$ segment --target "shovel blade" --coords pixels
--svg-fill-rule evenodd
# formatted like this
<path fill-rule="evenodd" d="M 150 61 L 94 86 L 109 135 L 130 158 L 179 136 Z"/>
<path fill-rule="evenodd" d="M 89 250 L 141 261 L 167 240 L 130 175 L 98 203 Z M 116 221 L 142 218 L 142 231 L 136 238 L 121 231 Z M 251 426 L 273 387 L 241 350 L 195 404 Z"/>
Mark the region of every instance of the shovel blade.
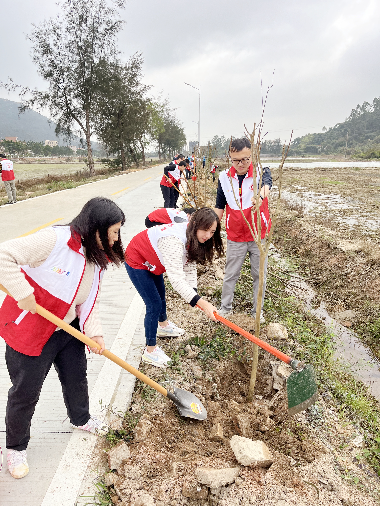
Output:
<path fill-rule="evenodd" d="M 201 402 L 195 395 L 190 392 L 174 387 L 174 393 L 168 392 L 167 397 L 171 399 L 176 406 L 181 416 L 193 418 L 199 420 L 205 420 L 207 417 L 207 413 L 206 409 Z"/>
<path fill-rule="evenodd" d="M 307 365 L 300 371 L 295 371 L 288 377 L 287 382 L 288 412 L 291 416 L 306 409 L 315 403 L 318 396 L 318 392 L 315 377 L 315 373 L 313 368 L 311 365 Z"/>

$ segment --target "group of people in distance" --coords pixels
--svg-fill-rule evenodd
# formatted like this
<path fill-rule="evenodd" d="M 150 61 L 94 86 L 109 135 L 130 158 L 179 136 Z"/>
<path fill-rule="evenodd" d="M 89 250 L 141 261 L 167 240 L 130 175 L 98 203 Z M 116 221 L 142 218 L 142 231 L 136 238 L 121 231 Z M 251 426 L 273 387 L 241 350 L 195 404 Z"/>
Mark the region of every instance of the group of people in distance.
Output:
<path fill-rule="evenodd" d="M 90 415 L 86 368 L 85 345 L 66 332 L 49 323 L 36 313 L 36 302 L 95 340 L 91 352 L 100 353 L 105 349 L 102 328 L 99 320 L 98 301 L 102 275 L 110 264 L 119 265 L 123 262 L 130 278 L 146 305 L 146 312 L 144 321 L 146 344 L 142 357 L 142 361 L 157 367 L 165 367 L 171 359 L 157 344 L 157 337 L 177 337 L 185 332 L 168 319 L 163 275 L 165 271 L 172 286 L 189 305 L 199 307 L 209 319 L 216 321 L 215 312 L 225 315 L 231 312 L 234 288 L 245 256 L 249 252 L 254 283 L 253 312 L 256 307 L 258 280 L 257 248 L 232 196 L 231 181 L 247 219 L 251 222 L 253 186 L 263 180 L 259 190 L 261 199 L 260 214 L 263 240 L 270 227 L 270 220 L 267 199 L 272 183 L 269 169 L 264 170 L 261 178 L 259 168 L 253 168 L 251 161 L 251 147 L 248 139 L 235 139 L 229 148 L 233 166 L 220 174 L 215 209 L 207 208 L 178 210 L 172 205 L 149 213 L 145 223 L 147 228 L 132 238 L 124 252 L 119 230 L 126 220 L 123 211 L 111 200 L 98 197 L 87 202 L 78 216 L 65 226 L 53 226 L 32 235 L 0 243 L 0 283 L 10 292 L 0 309 L 0 334 L 6 342 L 6 363 L 12 383 L 8 396 L 6 415 L 6 439 L 8 468 L 13 478 L 22 478 L 29 473 L 26 451 L 30 438 L 30 424 L 44 380 L 52 364 L 58 372 L 69 419 L 74 428 L 99 434 L 107 430 L 101 421 Z M 220 310 L 197 293 L 197 264 L 205 265 L 225 252 L 221 235 L 221 219 L 226 209 L 227 251 L 226 273 L 223 285 L 222 304 Z M 177 158 L 173 173 L 183 160 Z"/>
<path fill-rule="evenodd" d="M 197 173 L 196 172 L 194 156 L 193 152 L 191 156 L 186 157 L 182 154 L 176 155 L 172 161 L 168 165 L 164 167 L 164 173 L 160 182 L 160 186 L 164 201 L 164 208 L 177 208 L 177 203 L 179 196 L 179 185 L 182 175 L 188 180 Z"/>

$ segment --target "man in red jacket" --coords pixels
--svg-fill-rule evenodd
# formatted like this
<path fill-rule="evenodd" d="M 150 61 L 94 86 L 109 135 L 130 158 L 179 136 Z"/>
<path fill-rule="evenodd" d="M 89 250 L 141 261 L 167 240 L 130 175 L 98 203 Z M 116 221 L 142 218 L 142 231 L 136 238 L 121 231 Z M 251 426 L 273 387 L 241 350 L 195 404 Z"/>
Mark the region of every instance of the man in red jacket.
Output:
<path fill-rule="evenodd" d="M 260 253 L 248 226 L 241 213 L 240 207 L 252 227 L 252 218 L 251 211 L 255 184 L 260 195 L 261 240 L 264 240 L 271 227 L 271 222 L 268 205 L 268 197 L 272 184 L 270 168 L 263 168 L 261 187 L 259 189 L 260 179 L 260 169 L 253 167 L 251 160 L 251 144 L 247 138 L 233 139 L 230 148 L 230 156 L 232 163 L 232 167 L 220 173 L 217 192 L 215 211 L 221 221 L 225 207 L 226 213 L 227 249 L 225 273 L 222 291 L 220 315 L 225 316 L 232 313 L 232 305 L 235 287 L 238 278 L 247 253 L 249 254 L 253 281 L 253 299 L 252 316 L 256 315 L 257 298 L 259 283 L 259 267 Z M 266 259 L 263 297 L 260 321 L 265 321 L 262 311 L 264 298 L 267 263 Z M 255 227 L 257 231 L 257 213 L 254 217 Z M 235 196 L 238 200 L 240 206 L 236 204 Z"/>
<path fill-rule="evenodd" d="M 13 162 L 8 159 L 5 154 L 0 154 L 0 162 L 1 166 L 0 170 L 5 187 L 8 197 L 8 204 L 13 204 L 17 202 L 16 197 L 15 178 L 13 170 Z"/>

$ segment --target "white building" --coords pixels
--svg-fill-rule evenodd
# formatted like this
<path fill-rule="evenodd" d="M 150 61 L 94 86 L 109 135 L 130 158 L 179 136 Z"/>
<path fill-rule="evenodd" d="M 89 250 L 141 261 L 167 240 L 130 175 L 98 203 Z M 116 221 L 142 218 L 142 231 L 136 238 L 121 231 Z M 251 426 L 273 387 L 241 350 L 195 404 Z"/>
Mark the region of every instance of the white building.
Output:
<path fill-rule="evenodd" d="M 53 147 L 58 145 L 58 142 L 57 141 L 45 140 L 45 146 L 48 146 Z"/>

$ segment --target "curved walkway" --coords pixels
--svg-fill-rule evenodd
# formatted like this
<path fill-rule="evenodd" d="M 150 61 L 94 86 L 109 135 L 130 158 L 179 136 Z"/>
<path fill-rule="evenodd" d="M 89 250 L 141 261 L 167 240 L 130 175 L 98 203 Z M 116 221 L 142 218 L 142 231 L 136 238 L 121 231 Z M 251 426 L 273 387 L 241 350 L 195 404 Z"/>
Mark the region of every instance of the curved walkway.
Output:
<path fill-rule="evenodd" d="M 43 387 L 32 422 L 32 436 L 28 450 L 29 475 L 21 480 L 14 480 L 7 471 L 5 443 L 5 412 L 8 390 L 11 384 L 4 361 L 5 342 L 0 338 L 0 442 L 4 455 L 3 469 L 0 475 L 0 506 L 74 506 L 81 491 L 88 488 L 88 480 L 93 477 L 92 454 L 98 437 L 79 431 L 73 431 L 67 419 L 59 381 L 54 368 L 50 371 Z M 95 196 L 106 196 L 115 200 L 126 214 L 126 223 L 122 229 L 122 237 L 124 245 L 138 232 L 143 229 L 146 215 L 155 208 L 163 205 L 159 184 L 163 165 L 147 169 L 20 202 L 15 205 L 0 207 L 0 242 L 26 234 L 50 224 L 68 222 L 79 212 L 85 202 Z M 129 280 L 125 268 L 110 268 L 104 275 L 100 300 L 101 319 L 107 348 L 138 368 L 145 339 L 143 329 L 144 304 Z M 107 359 L 94 355 L 88 355 L 88 372 L 91 413 L 104 419 L 109 406 L 114 414 L 111 422 L 116 429 L 120 419 L 117 413 L 124 412 L 127 408 L 133 392 L 135 378 Z M 0 292 L 0 303 L 5 297 Z M 88 500 L 77 502 L 85 505 Z"/>

